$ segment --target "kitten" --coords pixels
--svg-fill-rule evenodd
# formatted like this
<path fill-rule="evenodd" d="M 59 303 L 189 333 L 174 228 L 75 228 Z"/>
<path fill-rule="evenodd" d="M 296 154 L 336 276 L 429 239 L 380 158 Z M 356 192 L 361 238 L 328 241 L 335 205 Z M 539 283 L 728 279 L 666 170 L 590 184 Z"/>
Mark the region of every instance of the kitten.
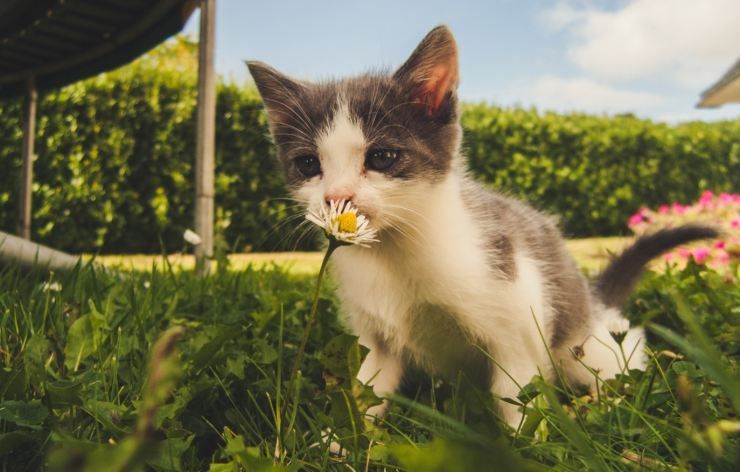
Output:
<path fill-rule="evenodd" d="M 602 378 L 611 378 L 623 368 L 619 347 L 609 334 L 610 328 L 626 332 L 623 344 L 632 368 L 644 367 L 643 330 L 630 326 L 618 311 L 647 261 L 677 244 L 716 235 L 709 227 L 683 227 L 643 238 L 611 263 L 592 290 L 567 251 L 554 220 L 518 201 L 487 190 L 469 176 L 461 149 L 461 130 L 456 92 L 458 81 L 458 50 L 450 30 L 441 25 L 430 32 L 400 68 L 392 74 L 372 74 L 315 84 L 294 80 L 259 62 L 247 63 L 268 111 L 270 128 L 294 196 L 309 209 L 333 200 L 351 200 L 378 231 L 379 242 L 368 247 L 343 247 L 333 255 L 333 269 L 339 284 L 338 294 L 350 327 L 370 351 L 361 368 L 358 379 L 371 385 L 380 397 L 396 391 L 408 364 L 413 363 L 434 374 L 454 378 L 461 371 L 500 397 L 512 397 L 539 372 L 554 380 L 553 360 L 569 382 L 590 385 L 595 377 L 583 364 L 597 370 Z M 516 406 L 500 401 L 502 417 L 513 426 L 521 419 Z M 387 403 L 373 408 L 369 413 L 382 415 Z"/>

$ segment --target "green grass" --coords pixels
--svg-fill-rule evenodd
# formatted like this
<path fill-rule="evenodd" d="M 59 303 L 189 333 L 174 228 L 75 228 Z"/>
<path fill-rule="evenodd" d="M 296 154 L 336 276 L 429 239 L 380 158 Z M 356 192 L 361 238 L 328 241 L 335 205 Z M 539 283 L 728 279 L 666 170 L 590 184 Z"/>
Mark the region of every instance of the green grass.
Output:
<path fill-rule="evenodd" d="M 684 270 L 647 275 L 627 310 L 633 320 L 648 323 L 653 358 L 646 371 L 629 371 L 615 379 L 604 379 L 593 396 L 534 378 L 513 401 L 521 403 L 527 414 L 519 431 L 509 431 L 497 421 L 492 396 L 465 381 L 443 382 L 415 373 L 395 400 L 388 416 L 376 426 L 362 412 L 377 399 L 353 378 L 364 352 L 354 337 L 343 334 L 329 282 L 322 292 L 317 320 L 297 377 L 289 379 L 312 300 L 314 277 L 279 267 L 260 269 L 251 266 L 219 271 L 204 280 L 166 265 L 119 275 L 84 266 L 69 274 L 27 273 L 8 268 L 0 271 L 0 471 L 40 470 L 398 470 L 421 471 L 515 470 L 739 470 L 737 360 L 739 339 L 740 287 L 727 277 L 691 264 Z M 330 454 L 324 432 L 331 429 L 348 452 L 341 458 Z"/>

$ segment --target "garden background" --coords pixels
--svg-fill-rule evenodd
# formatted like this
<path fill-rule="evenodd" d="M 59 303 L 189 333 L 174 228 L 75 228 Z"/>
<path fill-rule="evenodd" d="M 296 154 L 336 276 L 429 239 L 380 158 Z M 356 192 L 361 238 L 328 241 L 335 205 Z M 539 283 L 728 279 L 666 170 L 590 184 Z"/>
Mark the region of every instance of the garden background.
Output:
<path fill-rule="evenodd" d="M 40 100 L 36 148 L 32 239 L 69 252 L 150 253 L 183 249 L 182 232 L 191 225 L 194 195 L 192 184 L 196 97 L 196 44 L 179 36 L 126 67 L 43 95 Z M 474 176 L 495 188 L 515 194 L 561 218 L 561 226 L 568 237 L 606 236 L 628 234 L 626 219 L 642 206 L 654 207 L 667 202 L 693 203 L 705 190 L 730 191 L 740 188 L 740 120 L 688 123 L 672 126 L 626 115 L 609 117 L 580 114 L 556 114 L 516 108 L 504 109 L 485 104 L 463 105 L 464 147 Z M 315 249 L 318 243 L 310 238 L 301 238 L 281 224 L 298 210 L 287 199 L 282 173 L 274 154 L 260 100 L 253 86 L 222 82 L 218 86 L 216 137 L 216 227 L 221 243 L 236 252 Z M 16 229 L 21 148 L 21 99 L 0 102 L 0 229 L 13 233 Z"/>

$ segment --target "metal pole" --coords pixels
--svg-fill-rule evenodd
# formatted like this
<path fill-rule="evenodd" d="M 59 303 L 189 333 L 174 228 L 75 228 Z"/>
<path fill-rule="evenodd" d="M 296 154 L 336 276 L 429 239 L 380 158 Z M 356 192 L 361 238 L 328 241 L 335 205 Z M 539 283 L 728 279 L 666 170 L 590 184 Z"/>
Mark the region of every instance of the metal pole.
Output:
<path fill-rule="evenodd" d="M 0 266 L 4 263 L 12 263 L 27 267 L 44 268 L 52 270 L 72 270 L 80 263 L 81 259 L 79 256 L 74 256 L 0 231 Z"/>
<path fill-rule="evenodd" d="M 213 254 L 214 208 L 215 115 L 216 97 L 214 67 L 215 0 L 200 0 L 200 22 L 199 45 L 197 123 L 195 185 L 196 192 L 195 211 L 195 231 L 201 238 L 202 242 L 195 247 L 196 268 L 197 274 L 204 275 L 210 271 L 211 261 Z"/>
<path fill-rule="evenodd" d="M 30 240 L 31 236 L 32 200 L 33 168 L 34 140 L 35 136 L 37 93 L 33 77 L 27 79 L 27 92 L 24 103 L 23 118 L 22 173 L 21 174 L 19 220 L 19 232 L 21 237 Z"/>

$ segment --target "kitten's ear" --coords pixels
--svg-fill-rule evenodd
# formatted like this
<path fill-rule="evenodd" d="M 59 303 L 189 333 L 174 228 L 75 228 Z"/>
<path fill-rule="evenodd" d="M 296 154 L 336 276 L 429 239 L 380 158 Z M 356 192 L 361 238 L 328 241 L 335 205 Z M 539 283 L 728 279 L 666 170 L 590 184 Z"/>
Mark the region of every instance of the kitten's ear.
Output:
<path fill-rule="evenodd" d="M 289 78 L 268 65 L 258 61 L 247 61 L 246 64 L 254 80 L 268 113 L 268 117 L 271 125 L 286 121 L 290 113 L 290 106 L 301 97 L 304 87 L 302 84 Z"/>
<path fill-rule="evenodd" d="M 438 26 L 428 33 L 405 63 L 394 73 L 393 77 L 398 80 L 411 86 L 413 100 L 425 105 L 428 116 L 433 116 L 448 104 L 453 104 L 455 94 L 459 79 L 457 46 L 451 31 L 445 26 Z"/>

